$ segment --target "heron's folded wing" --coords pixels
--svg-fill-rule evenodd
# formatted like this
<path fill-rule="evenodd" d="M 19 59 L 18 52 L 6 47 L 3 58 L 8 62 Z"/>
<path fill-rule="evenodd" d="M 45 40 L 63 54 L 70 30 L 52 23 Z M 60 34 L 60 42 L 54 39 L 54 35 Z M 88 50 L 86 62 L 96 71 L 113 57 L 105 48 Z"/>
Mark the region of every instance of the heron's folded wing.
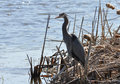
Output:
<path fill-rule="evenodd" d="M 85 58 L 84 49 L 79 40 L 74 34 L 70 34 L 72 35 L 72 51 L 76 57 L 78 61 L 79 60 L 84 66 L 85 62 Z"/>

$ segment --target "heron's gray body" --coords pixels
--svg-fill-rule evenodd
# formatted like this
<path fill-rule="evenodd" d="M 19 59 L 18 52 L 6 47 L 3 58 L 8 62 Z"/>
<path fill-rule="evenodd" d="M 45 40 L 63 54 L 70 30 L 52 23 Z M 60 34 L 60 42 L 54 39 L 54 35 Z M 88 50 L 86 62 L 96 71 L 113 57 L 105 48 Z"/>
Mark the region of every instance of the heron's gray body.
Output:
<path fill-rule="evenodd" d="M 73 34 L 69 34 L 67 31 L 68 19 L 67 17 L 65 13 L 62 14 L 65 14 L 63 17 L 64 18 L 64 22 L 62 26 L 63 39 L 66 45 L 68 53 L 68 55 L 73 57 L 73 58 L 79 62 L 80 62 L 83 67 L 85 66 L 85 56 L 83 47 L 80 42 L 78 38 Z"/>

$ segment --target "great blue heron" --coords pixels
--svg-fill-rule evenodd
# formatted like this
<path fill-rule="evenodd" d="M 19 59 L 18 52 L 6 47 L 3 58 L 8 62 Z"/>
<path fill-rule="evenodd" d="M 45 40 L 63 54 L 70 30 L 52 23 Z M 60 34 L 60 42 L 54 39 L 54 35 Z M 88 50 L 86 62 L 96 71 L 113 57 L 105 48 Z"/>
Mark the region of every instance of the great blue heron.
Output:
<path fill-rule="evenodd" d="M 64 18 L 64 22 L 62 26 L 63 39 L 66 45 L 68 53 L 68 55 L 72 56 L 74 59 L 81 63 L 82 66 L 85 67 L 85 56 L 83 47 L 80 42 L 78 38 L 73 34 L 69 34 L 67 31 L 67 27 L 68 23 L 69 22 L 66 14 L 64 13 L 60 13 L 62 14 L 58 14 L 60 15 L 55 18 Z"/>

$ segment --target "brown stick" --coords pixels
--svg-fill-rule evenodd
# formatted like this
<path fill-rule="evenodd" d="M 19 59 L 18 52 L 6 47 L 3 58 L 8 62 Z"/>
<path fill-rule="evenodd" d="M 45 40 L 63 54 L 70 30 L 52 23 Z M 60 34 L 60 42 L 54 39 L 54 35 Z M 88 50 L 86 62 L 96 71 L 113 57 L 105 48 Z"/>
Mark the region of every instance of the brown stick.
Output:
<path fill-rule="evenodd" d="M 90 43 L 88 51 L 88 54 L 85 60 L 85 70 L 84 74 L 87 76 L 88 64 L 89 56 L 90 56 L 91 44 L 91 40 Z"/>
<path fill-rule="evenodd" d="M 82 20 L 80 28 L 79 34 L 78 38 L 80 39 L 81 32 L 84 19 L 84 17 L 82 17 Z"/>
<path fill-rule="evenodd" d="M 97 7 L 96 7 L 94 15 L 94 21 L 93 19 L 94 23 L 94 29 L 95 27 L 96 21 L 96 17 Z"/>
<path fill-rule="evenodd" d="M 57 40 L 51 39 L 49 40 L 45 40 L 48 41 L 59 42 L 63 42 L 63 40 Z"/>
<path fill-rule="evenodd" d="M 94 15 L 94 20 L 92 22 L 92 37 L 94 40 L 94 30 L 95 30 L 96 18 L 95 20 L 96 15 L 97 7 L 96 7 Z"/>
<path fill-rule="evenodd" d="M 120 29 L 120 24 L 118 28 L 115 32 L 115 33 L 119 33 L 118 32 Z"/>
<path fill-rule="evenodd" d="M 83 30 L 82 33 L 82 45 L 83 43 L 83 39 L 84 41 L 83 36 Z"/>
<path fill-rule="evenodd" d="M 97 25 L 96 32 L 95 43 L 96 45 L 97 36 L 98 38 L 98 32 L 99 22 L 99 18 L 100 14 L 99 16 L 100 12 L 100 8 L 101 9 L 99 5 L 98 16 Z"/>
<path fill-rule="evenodd" d="M 33 71 L 32 64 L 32 58 L 30 59 L 27 53 L 27 57 L 30 65 L 30 69 L 31 77 L 33 75 Z"/>
<path fill-rule="evenodd" d="M 111 28 L 112 26 L 114 24 L 111 24 L 111 26 L 109 26 L 108 19 L 107 20 L 108 9 L 106 10 L 105 19 L 107 25 L 108 31 L 107 35 L 106 33 L 106 38 L 108 33 L 109 33 L 112 38 Z"/>
<path fill-rule="evenodd" d="M 76 13 L 75 15 L 74 24 L 73 31 L 73 35 L 75 33 L 75 29 L 76 19 Z"/>
<path fill-rule="evenodd" d="M 46 28 L 45 34 L 44 41 L 42 49 L 41 57 L 40 64 L 41 66 L 42 63 L 44 51 L 46 39 L 48 27 L 50 18 L 50 15 L 48 15 L 48 18 Z"/>
<path fill-rule="evenodd" d="M 93 40 L 94 38 L 94 21 L 92 21 L 92 36 L 91 36 Z"/>
<path fill-rule="evenodd" d="M 67 64 L 63 58 L 61 53 L 58 47 L 56 46 L 57 49 L 61 57 L 61 58 L 63 61 L 67 69 Z"/>
<path fill-rule="evenodd" d="M 92 34 L 84 28 L 81 28 L 81 29 L 89 34 Z M 76 25 L 77 28 L 80 28 L 78 27 L 80 26 Z M 70 17 L 73 19 L 71 16 Z"/>
<path fill-rule="evenodd" d="M 71 20 L 68 25 L 67 31 L 69 31 Z"/>

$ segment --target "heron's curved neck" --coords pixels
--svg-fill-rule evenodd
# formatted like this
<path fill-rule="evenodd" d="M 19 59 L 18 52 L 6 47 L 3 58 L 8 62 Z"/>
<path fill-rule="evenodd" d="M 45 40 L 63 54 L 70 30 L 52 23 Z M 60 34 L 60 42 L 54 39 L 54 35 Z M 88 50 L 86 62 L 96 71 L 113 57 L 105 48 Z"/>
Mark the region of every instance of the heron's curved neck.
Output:
<path fill-rule="evenodd" d="M 66 15 L 64 18 L 64 22 L 62 28 L 63 35 L 63 39 L 69 35 L 67 31 L 68 19 Z"/>

